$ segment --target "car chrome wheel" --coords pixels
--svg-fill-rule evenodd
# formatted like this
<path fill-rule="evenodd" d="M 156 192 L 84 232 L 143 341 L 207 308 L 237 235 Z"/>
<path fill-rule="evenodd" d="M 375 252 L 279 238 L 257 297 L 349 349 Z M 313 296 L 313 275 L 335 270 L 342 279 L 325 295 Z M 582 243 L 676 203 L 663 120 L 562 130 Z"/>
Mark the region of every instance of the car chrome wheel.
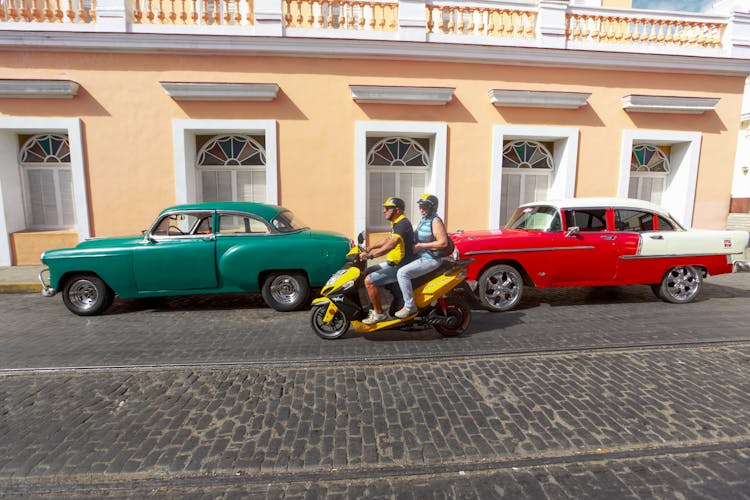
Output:
<path fill-rule="evenodd" d="M 479 279 L 479 286 L 478 291 L 480 300 L 487 309 L 498 312 L 510 310 L 516 306 L 521 299 L 523 292 L 523 280 L 521 275 L 518 270 L 509 265 L 496 265 L 483 272 Z"/>
<path fill-rule="evenodd" d="M 683 266 L 673 268 L 665 274 L 660 287 L 660 297 L 664 300 L 673 303 L 686 303 L 691 301 L 696 297 L 700 290 L 702 283 L 702 273 L 698 268 L 691 266 Z"/>
<path fill-rule="evenodd" d="M 90 275 L 77 275 L 68 280 L 63 292 L 63 302 L 70 311 L 76 314 L 84 316 L 96 315 L 104 311 L 112 302 L 114 295 L 112 291 L 100 278 Z"/>
<path fill-rule="evenodd" d="M 271 307 L 279 311 L 289 311 L 297 309 L 303 306 L 306 302 L 310 292 L 310 288 L 306 278 L 303 275 L 295 273 L 277 273 L 268 277 L 264 283 L 262 291 L 263 297 L 267 304 Z"/>

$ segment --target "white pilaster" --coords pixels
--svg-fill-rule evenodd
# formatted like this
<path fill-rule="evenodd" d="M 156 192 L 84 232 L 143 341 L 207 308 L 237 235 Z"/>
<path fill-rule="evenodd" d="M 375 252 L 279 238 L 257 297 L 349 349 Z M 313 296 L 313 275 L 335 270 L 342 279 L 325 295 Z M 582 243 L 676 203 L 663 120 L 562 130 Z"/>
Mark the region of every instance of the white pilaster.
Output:
<path fill-rule="evenodd" d="M 427 37 L 426 26 L 426 9 L 425 0 L 399 0 L 398 17 L 398 32 L 400 40 L 417 41 L 426 41 Z"/>
<path fill-rule="evenodd" d="M 261 36 L 283 36 L 282 2 L 279 0 L 255 0 L 254 5 L 255 34 Z"/>
<path fill-rule="evenodd" d="M 551 48 L 565 48 L 566 44 L 566 12 L 569 4 L 568 0 L 539 0 L 538 14 L 536 30 L 536 36 L 540 47 Z"/>
<path fill-rule="evenodd" d="M 126 4 L 125 0 L 98 0 L 96 4 L 96 27 L 98 31 L 119 32 L 126 32 L 128 23 L 126 9 Z"/>

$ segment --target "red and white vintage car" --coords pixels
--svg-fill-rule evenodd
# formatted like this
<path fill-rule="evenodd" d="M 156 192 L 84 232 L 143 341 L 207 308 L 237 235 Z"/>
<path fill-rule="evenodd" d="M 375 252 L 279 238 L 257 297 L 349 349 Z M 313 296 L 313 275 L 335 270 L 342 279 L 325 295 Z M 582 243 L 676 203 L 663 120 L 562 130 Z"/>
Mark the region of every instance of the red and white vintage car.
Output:
<path fill-rule="evenodd" d="M 554 287 L 601 286 L 642 284 L 651 286 L 655 294 L 663 300 L 674 303 L 688 303 L 696 297 L 706 276 L 750 270 L 746 255 L 750 240 L 747 231 L 685 230 L 660 206 L 640 200 L 609 198 L 577 198 L 565 200 L 528 203 L 518 208 L 504 229 L 496 230 L 460 231 L 452 235 L 461 257 L 474 258 L 475 262 L 468 267 L 468 279 L 484 306 L 493 312 L 513 309 L 521 299 L 525 285 L 543 288 Z"/>

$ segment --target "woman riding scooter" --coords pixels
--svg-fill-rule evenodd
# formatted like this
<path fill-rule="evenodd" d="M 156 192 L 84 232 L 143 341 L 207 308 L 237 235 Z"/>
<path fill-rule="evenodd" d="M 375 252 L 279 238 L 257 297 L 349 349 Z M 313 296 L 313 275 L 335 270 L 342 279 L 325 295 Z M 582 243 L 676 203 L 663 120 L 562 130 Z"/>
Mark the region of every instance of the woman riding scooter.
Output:
<path fill-rule="evenodd" d="M 435 269 L 440 265 L 441 259 L 438 255 L 439 251 L 449 247 L 449 240 L 444 223 L 437 214 L 438 198 L 431 194 L 423 194 L 417 202 L 421 215 L 421 219 L 414 232 L 414 260 L 400 267 L 397 272 L 397 279 L 404 301 L 404 307 L 395 313 L 395 317 L 402 319 L 418 313 L 418 309 L 414 300 L 412 280 Z"/>

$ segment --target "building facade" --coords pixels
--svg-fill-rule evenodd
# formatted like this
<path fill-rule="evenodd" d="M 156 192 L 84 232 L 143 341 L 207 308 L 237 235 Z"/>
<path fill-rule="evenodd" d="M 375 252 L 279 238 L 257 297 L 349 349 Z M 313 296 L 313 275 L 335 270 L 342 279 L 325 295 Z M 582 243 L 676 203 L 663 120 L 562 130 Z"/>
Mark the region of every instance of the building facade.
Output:
<path fill-rule="evenodd" d="M 159 210 L 173 203 L 216 200 L 247 200 L 281 204 L 297 212 L 309 225 L 349 234 L 385 231 L 380 204 L 389 194 L 403 197 L 414 215 L 417 198 L 426 191 L 437 195 L 449 230 L 501 227 L 517 204 L 543 198 L 619 195 L 649 199 L 665 206 L 688 227 L 724 228 L 730 207 L 745 79 L 750 72 L 750 15 L 740 12 L 700 15 L 639 11 L 612 4 L 601 7 L 556 0 L 525 2 L 422 0 L 73 0 L 0 0 L 0 265 L 36 264 L 43 249 L 73 245 L 82 238 L 136 233 L 148 226 Z"/>

